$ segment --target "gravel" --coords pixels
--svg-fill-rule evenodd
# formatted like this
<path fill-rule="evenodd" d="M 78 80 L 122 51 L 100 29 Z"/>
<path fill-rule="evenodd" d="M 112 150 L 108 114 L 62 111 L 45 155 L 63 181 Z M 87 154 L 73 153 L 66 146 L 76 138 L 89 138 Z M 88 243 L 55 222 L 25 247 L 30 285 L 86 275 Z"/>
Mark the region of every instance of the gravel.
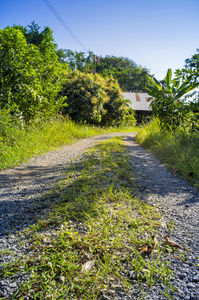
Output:
<path fill-rule="evenodd" d="M 36 217 L 40 215 L 44 215 L 49 205 L 48 200 L 43 200 L 42 194 L 50 190 L 55 183 L 63 177 L 71 163 L 78 161 L 86 149 L 93 146 L 100 141 L 111 138 L 113 136 L 126 136 L 124 139 L 131 158 L 131 162 L 132 166 L 135 171 L 132 175 L 138 186 L 138 196 L 149 204 L 159 210 L 162 215 L 162 225 L 158 233 L 158 240 L 162 242 L 166 233 L 170 235 L 171 239 L 189 250 L 185 256 L 183 250 L 179 250 L 177 255 L 171 253 L 168 257 L 168 261 L 175 274 L 172 283 L 174 288 L 171 294 L 171 299 L 182 299 L 199 300 L 199 199 L 199 195 L 196 190 L 188 185 L 186 181 L 175 177 L 150 153 L 139 146 L 135 141 L 135 133 L 113 133 L 84 139 L 72 145 L 65 146 L 60 149 L 32 159 L 28 162 L 18 167 L 0 172 L 0 250 L 11 250 L 12 252 L 0 256 L 0 265 L 9 261 L 14 257 L 19 257 L 26 253 L 26 244 L 20 246 L 18 242 L 19 234 L 22 230 L 34 223 Z M 132 287 L 127 296 L 119 285 L 110 287 L 110 290 L 102 295 L 100 299 L 105 299 L 109 300 L 114 299 L 140 299 L 144 292 L 144 299 L 169 299 L 161 293 L 166 288 L 161 282 L 157 282 L 150 290 L 144 282 L 138 285 L 134 275 L 133 270 L 129 270 L 129 279 L 132 284 Z M 6 299 L 15 292 L 17 288 L 22 282 L 26 280 L 29 274 L 24 274 L 16 277 L 14 276 L 4 280 L 0 278 L 0 296 Z M 169 221 L 171 225 L 171 230 L 166 225 Z M 26 297 L 27 300 L 31 298 Z"/>

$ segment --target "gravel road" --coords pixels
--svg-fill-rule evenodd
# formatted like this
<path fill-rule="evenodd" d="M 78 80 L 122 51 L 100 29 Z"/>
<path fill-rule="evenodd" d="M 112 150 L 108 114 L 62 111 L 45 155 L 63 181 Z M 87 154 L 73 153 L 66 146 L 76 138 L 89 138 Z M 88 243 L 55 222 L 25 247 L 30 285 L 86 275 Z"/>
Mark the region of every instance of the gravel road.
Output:
<path fill-rule="evenodd" d="M 18 167 L 0 172 L 0 249 L 11 249 L 15 256 L 19 256 L 26 252 L 25 245 L 21 248 L 16 241 L 16 237 L 22 228 L 34 223 L 34 215 L 43 214 L 48 207 L 48 203 L 41 202 L 41 195 L 45 192 L 49 190 L 56 181 L 62 179 L 63 173 L 67 171 L 67 167 L 73 162 L 79 160 L 86 149 L 95 145 L 95 143 L 108 139 L 114 136 L 127 136 L 124 139 L 131 158 L 131 163 L 135 172 L 134 176 L 139 188 L 138 192 L 140 198 L 145 200 L 148 204 L 154 206 L 160 211 L 163 216 L 162 223 L 158 237 L 161 242 L 165 234 L 170 234 L 172 239 L 181 245 L 191 250 L 184 257 L 182 252 L 181 258 L 171 254 L 168 259 L 175 273 L 173 284 L 177 289 L 172 296 L 173 299 L 199 300 L 199 194 L 183 180 L 175 177 L 148 152 L 140 147 L 135 141 L 135 133 L 114 133 L 83 139 L 69 146 L 65 146 L 60 149 L 32 159 L 28 162 Z M 6 298 L 14 292 L 18 285 L 26 278 L 22 276 L 21 278 L 12 278 L 4 280 L 0 280 L 0 297 Z M 143 299 L 169 299 L 160 294 L 163 289 L 162 283 L 158 283 L 149 290 L 143 285 L 146 290 L 146 294 Z M 114 297 L 104 296 L 105 299 L 139 299 L 141 294 L 136 288 L 132 279 L 132 288 L 128 296 L 118 291 Z M 0 256 L 0 265 L 10 260 L 11 256 L 9 254 Z M 171 224 L 176 223 L 171 233 L 164 224 L 168 222 Z"/>

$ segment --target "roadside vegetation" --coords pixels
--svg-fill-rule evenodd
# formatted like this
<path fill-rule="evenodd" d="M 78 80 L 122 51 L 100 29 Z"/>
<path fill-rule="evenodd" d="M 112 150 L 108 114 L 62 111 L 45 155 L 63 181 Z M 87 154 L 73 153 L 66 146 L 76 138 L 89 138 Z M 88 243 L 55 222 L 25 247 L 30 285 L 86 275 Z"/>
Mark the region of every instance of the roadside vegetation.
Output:
<path fill-rule="evenodd" d="M 117 80 L 110 76 L 106 79 L 98 74 L 85 73 L 81 72 L 76 68 L 71 70 L 66 62 L 61 59 L 62 50 L 58 51 L 51 29 L 46 26 L 42 32 L 36 23 L 32 22 L 29 26 L 25 27 L 17 25 L 0 30 L 0 170 L 12 167 L 27 160 L 33 156 L 55 148 L 68 143 L 75 139 L 107 132 L 119 130 L 115 127 L 127 126 L 132 127 L 136 122 L 133 111 L 129 107 L 127 101 L 123 99 L 121 90 Z"/>
<path fill-rule="evenodd" d="M 145 148 L 149 150 L 164 164 L 168 167 L 175 176 L 181 176 L 185 178 L 190 183 L 199 189 L 199 157 L 198 153 L 199 145 L 199 135 L 198 131 L 194 132 L 190 132 L 189 130 L 180 127 L 175 131 L 170 131 L 162 130 L 156 118 L 153 122 L 140 128 L 137 133 L 136 140 L 140 144 Z"/>
<path fill-rule="evenodd" d="M 199 145 L 199 95 L 196 89 L 199 84 L 198 80 L 199 64 L 199 49 L 197 49 L 197 53 L 190 59 L 185 60 L 186 64 L 184 69 L 175 71 L 176 78 L 172 79 L 172 72 L 169 68 L 166 76 L 161 82 L 152 76 L 148 76 L 152 84 L 147 86 L 148 92 L 152 100 L 151 105 L 153 114 L 156 118 L 151 123 L 144 126 L 138 131 L 137 140 L 141 145 L 154 153 L 160 160 L 162 162 L 168 166 L 174 175 L 181 175 L 197 188 L 199 188 L 199 157 L 198 153 Z"/>
<path fill-rule="evenodd" d="M 60 115 L 45 121 L 36 122 L 24 127 L 17 122 L 15 122 L 9 113 L 0 112 L 0 133 L 1 137 L 0 142 L 0 170 L 10 168 L 20 164 L 21 163 L 26 161 L 32 157 L 56 149 L 61 146 L 77 141 L 79 139 L 104 133 L 121 131 L 123 132 L 136 130 L 135 127 L 126 125 L 103 127 L 86 124 L 79 124 L 66 118 L 64 118 Z"/>
<path fill-rule="evenodd" d="M 6 278 L 13 275 L 16 277 L 25 274 L 29 277 L 18 289 L 12 299 L 22 299 L 26 295 L 38 299 L 97 299 L 104 294 L 114 297 L 116 291 L 128 292 L 132 280 L 137 288 L 141 290 L 141 295 L 148 291 L 142 287 L 142 282 L 147 283 L 148 289 L 158 281 L 162 283 L 167 294 L 173 289 L 169 282 L 173 276 L 166 260 L 170 252 L 169 248 L 154 239 L 154 236 L 158 236 L 161 215 L 153 208 L 136 198 L 136 188 L 133 173 L 126 148 L 123 144 L 122 138 L 114 138 L 108 141 L 98 144 L 87 152 L 80 162 L 72 164 L 64 179 L 60 182 L 48 193 L 43 196 L 43 201 L 50 199 L 51 203 L 47 214 L 36 222 L 30 229 L 26 229 L 19 238 L 20 243 L 26 243 L 29 247 L 29 253 L 5 265 L 0 271 L 1 277 Z"/>

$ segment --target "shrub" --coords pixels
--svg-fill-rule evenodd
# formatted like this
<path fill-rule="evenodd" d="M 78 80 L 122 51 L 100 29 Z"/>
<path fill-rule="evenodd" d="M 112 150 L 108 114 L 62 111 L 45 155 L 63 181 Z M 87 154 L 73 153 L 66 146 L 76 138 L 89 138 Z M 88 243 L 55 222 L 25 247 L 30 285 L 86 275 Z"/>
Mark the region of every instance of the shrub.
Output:
<path fill-rule="evenodd" d="M 68 114 L 73 121 L 92 124 L 111 125 L 118 125 L 131 119 L 135 120 L 133 116 L 133 113 L 128 106 L 127 101 L 123 99 L 121 90 L 118 83 L 115 79 L 111 78 L 104 78 L 97 74 L 86 74 L 78 71 L 68 74 L 66 81 L 64 84 L 59 96 L 61 95 L 66 97 L 66 105 L 62 111 L 64 114 Z"/>

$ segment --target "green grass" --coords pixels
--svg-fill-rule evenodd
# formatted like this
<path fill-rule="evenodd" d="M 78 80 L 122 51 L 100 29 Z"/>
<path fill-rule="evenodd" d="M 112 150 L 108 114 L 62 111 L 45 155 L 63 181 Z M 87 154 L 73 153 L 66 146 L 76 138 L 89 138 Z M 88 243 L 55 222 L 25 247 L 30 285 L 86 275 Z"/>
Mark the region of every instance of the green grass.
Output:
<path fill-rule="evenodd" d="M 119 131 L 130 131 L 135 130 L 135 128 L 129 127 L 111 127 L 105 128 L 86 125 L 82 125 L 76 124 L 69 120 L 64 119 L 60 117 L 41 124 L 34 124 L 30 125 L 26 128 L 21 127 L 17 126 L 11 122 L 7 124 L 0 123 L 0 170 L 10 168 L 20 164 L 21 163 L 26 161 L 32 157 L 52 150 L 64 145 L 74 142 L 75 140 L 104 133 Z"/>
<path fill-rule="evenodd" d="M 161 216 L 156 210 L 135 197 L 136 187 L 132 179 L 133 170 L 130 165 L 128 154 L 121 138 L 115 138 L 99 144 L 87 152 L 81 162 L 74 163 L 65 175 L 64 179 L 60 182 L 47 194 L 43 195 L 43 201 L 51 200 L 47 214 L 28 229 L 24 231 L 22 241 L 27 242 L 31 245 L 29 254 L 5 265 L 0 271 L 1 277 L 6 278 L 13 275 L 18 276 L 22 273 L 30 274 L 29 278 L 18 290 L 11 299 L 23 299 L 24 295 L 29 295 L 35 299 L 97 299 L 109 289 L 115 290 L 115 286 L 120 285 L 124 291 L 128 291 L 130 280 L 128 276 L 129 270 L 134 270 L 137 280 L 136 288 L 141 288 L 141 283 L 146 282 L 149 288 L 159 280 L 166 285 L 171 278 L 171 272 L 166 261 L 166 254 L 160 242 L 150 256 L 142 256 L 138 248 L 144 245 L 153 244 L 152 234 L 158 234 L 159 220 Z"/>
<path fill-rule="evenodd" d="M 181 175 L 192 184 L 199 189 L 199 132 L 189 132 L 183 128 L 180 128 L 174 132 L 161 131 L 157 123 L 157 120 L 155 120 L 150 124 L 144 126 L 138 131 L 136 139 L 144 148 L 148 149 L 163 163 L 176 175 Z"/>

